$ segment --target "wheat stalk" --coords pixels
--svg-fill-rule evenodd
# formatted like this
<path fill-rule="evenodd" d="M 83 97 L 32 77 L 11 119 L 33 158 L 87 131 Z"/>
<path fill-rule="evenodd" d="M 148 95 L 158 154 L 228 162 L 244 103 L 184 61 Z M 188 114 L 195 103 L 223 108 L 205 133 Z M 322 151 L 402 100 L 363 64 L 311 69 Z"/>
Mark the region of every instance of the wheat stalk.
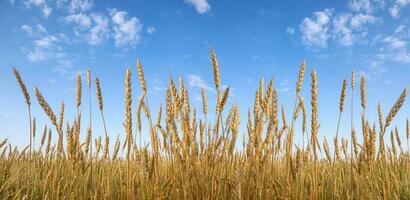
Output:
<path fill-rule="evenodd" d="M 127 199 L 131 199 L 131 192 L 132 194 L 131 187 L 131 175 L 130 162 L 131 144 L 133 144 L 132 137 L 132 114 L 131 110 L 132 100 L 132 96 L 131 75 L 131 70 L 127 69 L 125 80 L 125 120 L 124 124 L 127 140 L 127 158 L 126 156 L 127 162 Z"/>
<path fill-rule="evenodd" d="M 361 101 L 361 105 L 363 109 L 364 112 L 366 108 L 366 82 L 365 77 L 363 74 L 361 77 L 360 89 Z"/>
<path fill-rule="evenodd" d="M 220 91 L 220 79 L 219 68 L 218 61 L 216 57 L 216 55 L 213 49 L 211 49 L 211 56 L 213 67 L 214 80 L 215 86 L 218 92 Z"/>
<path fill-rule="evenodd" d="M 403 90 L 400 96 L 395 103 L 388 114 L 385 120 L 385 125 L 383 130 L 384 130 L 389 126 L 393 119 L 396 115 L 398 111 L 399 111 L 405 100 L 407 95 L 407 88 Z"/>
<path fill-rule="evenodd" d="M 299 71 L 298 79 L 296 87 L 296 94 L 298 95 L 300 92 L 302 87 L 305 71 L 306 66 L 305 62 L 302 62 L 302 64 Z"/>
<path fill-rule="evenodd" d="M 318 180 L 318 176 L 317 174 L 318 170 L 316 146 L 317 146 L 317 135 L 319 127 L 318 120 L 318 84 L 316 72 L 315 70 L 312 70 L 311 75 L 312 82 L 311 85 L 311 135 L 311 139 L 313 147 L 314 164 L 313 173 L 313 198 L 317 198 L 318 183 L 317 178 Z"/>
<path fill-rule="evenodd" d="M 138 59 L 137 63 L 137 67 L 138 75 L 140 83 L 140 86 L 144 94 L 148 93 L 147 92 L 147 88 L 146 83 L 144 76 L 144 74 L 141 62 Z"/>
<path fill-rule="evenodd" d="M 53 125 L 58 129 L 59 129 L 58 126 L 56 119 L 56 117 L 53 111 L 47 102 L 42 95 L 39 89 L 36 86 L 35 90 L 35 94 L 38 101 L 40 105 L 46 114 L 49 118 Z"/>
<path fill-rule="evenodd" d="M 77 74 L 76 85 L 76 105 L 78 110 L 80 106 L 81 105 L 82 89 L 82 85 L 81 74 L 79 73 Z"/>
<path fill-rule="evenodd" d="M 30 147 L 30 153 L 32 153 L 32 122 L 31 109 L 31 105 L 30 96 L 27 90 L 27 88 L 22 79 L 20 74 L 16 68 L 13 68 L 13 72 L 15 77 L 18 82 L 19 85 L 24 96 L 26 105 L 28 110 L 29 120 L 29 129 Z"/>
<path fill-rule="evenodd" d="M 207 114 L 207 104 L 206 93 L 204 88 L 201 89 L 202 98 L 203 108 L 203 112 L 206 117 Z"/>

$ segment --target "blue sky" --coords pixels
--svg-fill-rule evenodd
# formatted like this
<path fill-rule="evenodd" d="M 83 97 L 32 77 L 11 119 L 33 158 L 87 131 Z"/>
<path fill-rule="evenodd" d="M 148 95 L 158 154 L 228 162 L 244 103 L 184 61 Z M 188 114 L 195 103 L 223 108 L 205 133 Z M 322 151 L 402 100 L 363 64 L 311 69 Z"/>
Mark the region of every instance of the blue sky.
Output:
<path fill-rule="evenodd" d="M 312 69 L 317 69 L 319 81 L 319 119 L 321 123 L 320 136 L 333 137 L 337 119 L 339 94 L 343 79 L 349 78 L 352 70 L 367 77 L 368 95 L 368 114 L 370 120 L 376 120 L 377 102 L 382 102 L 385 115 L 403 89 L 410 84 L 410 45 L 410 0 L 388 1 L 355 0 L 345 1 L 278 1 L 192 0 L 142 1 L 138 0 L 110 1 L 70 0 L 0 0 L 0 89 L 2 96 L 0 100 L 0 138 L 8 138 L 11 143 L 21 146 L 27 144 L 27 115 L 23 98 L 11 70 L 13 66 L 18 68 L 32 95 L 33 111 L 37 119 L 39 128 L 49 123 L 34 97 L 33 88 L 37 85 L 56 113 L 62 100 L 66 105 L 66 119 L 72 121 L 74 117 L 75 74 L 91 69 L 94 78 L 100 78 L 103 89 L 105 108 L 109 131 L 112 139 L 118 134 L 123 135 L 123 81 L 126 68 L 131 67 L 136 75 L 135 64 L 136 59 L 141 59 L 149 89 L 150 104 L 155 111 L 164 100 L 164 91 L 169 77 L 183 76 L 194 104 L 198 102 L 201 87 L 207 88 L 209 98 L 215 98 L 209 49 L 214 48 L 219 59 L 222 82 L 225 86 L 232 86 L 233 94 L 229 102 L 240 104 L 243 126 L 246 121 L 246 113 L 261 78 L 274 78 L 280 101 L 288 112 L 292 109 L 297 73 L 301 62 L 306 59 L 307 73 L 302 93 L 309 99 L 310 78 L 309 74 Z M 97 106 L 93 106 L 94 128 L 96 135 L 102 135 L 102 126 Z M 406 103 L 396 121 L 398 126 L 403 127 L 410 108 Z M 341 135 L 348 135 L 348 113 L 343 114 Z M 140 93 L 137 79 L 134 75 L 134 100 Z M 83 124 L 88 123 L 87 104 L 83 104 Z M 354 118 L 359 119 L 361 114 L 357 112 Z M 354 109 L 359 110 L 359 100 Z M 360 93 L 355 93 L 357 101 Z M 93 102 L 95 97 L 93 88 Z"/>

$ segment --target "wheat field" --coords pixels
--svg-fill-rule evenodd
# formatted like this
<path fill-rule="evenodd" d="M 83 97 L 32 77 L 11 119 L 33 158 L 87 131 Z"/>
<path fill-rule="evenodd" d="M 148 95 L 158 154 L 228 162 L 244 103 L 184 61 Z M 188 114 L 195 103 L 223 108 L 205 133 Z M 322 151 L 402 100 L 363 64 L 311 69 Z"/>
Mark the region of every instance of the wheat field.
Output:
<path fill-rule="evenodd" d="M 49 119 L 52 126 L 40 129 L 31 113 L 32 99 L 17 69 L 12 69 L 23 95 L 29 116 L 28 124 L 30 129 L 27 148 L 18 149 L 4 139 L 0 144 L 0 199 L 410 199 L 410 159 L 409 148 L 410 126 L 408 120 L 405 127 L 394 127 L 390 126 L 406 99 L 407 89 L 403 91 L 385 116 L 379 103 L 377 122 L 368 121 L 366 114 L 366 80 L 364 76 L 356 83 L 356 74 L 352 72 L 351 78 L 342 82 L 339 107 L 338 124 L 334 135 L 327 134 L 325 138 L 318 138 L 320 123 L 318 119 L 318 80 L 315 70 L 310 72 L 311 84 L 304 84 L 306 64 L 302 63 L 296 81 L 294 105 L 290 119 L 286 119 L 286 113 L 278 104 L 278 93 L 272 79 L 266 84 L 261 80 L 254 97 L 252 108 L 240 108 L 237 104 L 227 108 L 231 88 L 222 88 L 218 62 L 215 52 L 211 49 L 211 57 L 215 88 L 217 92 L 216 107 L 209 107 L 206 90 L 202 88 L 202 107 L 195 108 L 190 100 L 188 91 L 181 78 L 177 81 L 170 79 L 165 94 L 164 107 L 149 107 L 147 87 L 141 62 L 137 62 L 136 71 L 142 94 L 133 94 L 131 84 L 134 79 L 131 68 L 126 71 L 124 87 L 125 106 L 123 126 L 125 130 L 119 130 L 125 140 L 110 138 L 106 128 L 103 94 L 99 79 L 91 80 L 91 72 L 87 70 L 84 85 L 80 74 L 76 78 L 76 119 L 70 122 L 64 119 L 64 102 L 60 105 L 58 114 L 53 109 L 54 105 L 49 105 L 39 89 L 35 88 L 35 97 Z M 91 112 L 91 105 L 98 107 L 104 127 L 104 137 L 93 137 L 92 120 L 80 117 L 82 112 Z M 350 112 L 350 137 L 339 137 L 339 125 L 343 112 Z M 346 96 L 347 90 L 360 90 L 360 97 Z M 141 146 L 141 139 L 143 135 L 151 139 L 148 146 Z M 353 112 L 353 104 L 357 100 L 363 110 Z M 310 90 L 310 96 L 304 98 L 301 94 L 302 89 Z M 361 118 L 361 125 L 353 124 L 353 116 Z M 240 111 L 248 113 L 248 119 L 240 119 Z M 352 107 L 347 109 L 344 103 L 351 99 Z M 295 137 L 303 139 L 303 144 L 296 144 Z M 245 131 L 239 128 L 240 122 L 247 125 Z M 88 92 L 86 96 L 82 96 L 83 84 Z M 89 94 L 92 87 L 96 88 L 97 94 Z M 159 110 L 153 119 L 152 109 Z M 142 130 L 142 125 L 148 126 L 148 132 Z M 405 132 L 406 138 L 400 138 L 400 132 Z M 91 95 L 95 95 L 96 102 L 91 102 Z M 81 132 L 81 126 L 86 127 L 87 132 Z M 57 138 L 57 144 L 52 143 L 52 138 Z M 133 107 L 132 101 L 137 101 L 137 106 Z M 85 140 L 80 142 L 80 136 L 85 136 Z M 86 109 L 81 112 L 81 105 Z M 141 120 L 148 120 L 144 125 Z"/>

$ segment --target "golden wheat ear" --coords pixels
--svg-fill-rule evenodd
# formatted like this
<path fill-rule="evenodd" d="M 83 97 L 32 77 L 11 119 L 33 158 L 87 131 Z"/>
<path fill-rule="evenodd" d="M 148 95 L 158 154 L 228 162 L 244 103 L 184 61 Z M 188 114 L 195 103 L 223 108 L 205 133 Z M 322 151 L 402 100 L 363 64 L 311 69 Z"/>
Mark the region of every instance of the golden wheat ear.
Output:
<path fill-rule="evenodd" d="M 390 111 L 387 117 L 386 118 L 385 122 L 385 126 L 384 130 L 388 127 L 398 112 L 402 106 L 406 98 L 407 94 L 407 88 L 405 88 L 402 92 L 399 98 L 398 98 L 393 106 Z"/>
<path fill-rule="evenodd" d="M 40 105 L 46 114 L 49 118 L 53 125 L 57 127 L 58 130 L 58 125 L 57 123 L 56 116 L 53 111 L 52 109 L 47 102 L 43 96 L 40 91 L 36 86 L 35 89 L 35 94 L 38 101 Z"/>
<path fill-rule="evenodd" d="M 218 62 L 214 49 L 209 50 L 211 51 L 211 56 L 213 68 L 214 78 L 214 83 L 216 88 L 219 93 L 220 90 L 220 83 L 221 85 L 220 81 L 219 66 Z"/>
<path fill-rule="evenodd" d="M 76 87 L 76 104 L 77 108 L 79 108 L 81 104 L 82 92 L 82 83 L 81 74 L 79 73 L 77 74 Z"/>
<path fill-rule="evenodd" d="M 16 68 L 13 68 L 13 72 L 16 79 L 24 96 L 26 105 L 28 110 L 29 120 L 29 124 L 30 128 L 29 132 L 30 144 L 30 153 L 32 153 L 33 143 L 33 135 L 36 134 L 32 132 L 35 128 L 32 123 L 31 104 L 30 96 L 26 86 L 22 79 L 20 74 Z"/>
<path fill-rule="evenodd" d="M 30 106 L 31 105 L 30 96 L 29 94 L 26 86 L 22 79 L 20 74 L 16 68 L 13 68 L 13 72 L 15 77 L 18 82 L 19 85 L 25 98 L 25 101 L 28 106 Z"/>

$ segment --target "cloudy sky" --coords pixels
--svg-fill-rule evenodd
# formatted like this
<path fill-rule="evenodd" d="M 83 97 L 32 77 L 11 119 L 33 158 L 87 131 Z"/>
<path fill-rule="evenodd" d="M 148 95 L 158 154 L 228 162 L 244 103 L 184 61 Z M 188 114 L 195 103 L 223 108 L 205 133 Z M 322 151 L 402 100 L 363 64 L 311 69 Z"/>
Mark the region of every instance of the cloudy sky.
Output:
<path fill-rule="evenodd" d="M 34 98 L 33 89 L 37 85 L 57 113 L 60 102 L 65 101 L 68 121 L 74 119 L 75 75 L 91 69 L 94 78 L 100 78 L 104 96 L 105 108 L 110 136 L 123 135 L 123 81 L 126 68 L 131 67 L 135 73 L 135 60 L 140 59 L 143 65 L 149 89 L 150 104 L 155 111 L 164 100 L 164 89 L 170 76 L 184 78 L 194 104 L 198 102 L 201 87 L 206 88 L 209 98 L 215 98 L 209 49 L 214 48 L 219 58 L 222 83 L 233 88 L 230 102 L 239 104 L 241 108 L 242 122 L 246 122 L 246 112 L 252 101 L 260 78 L 273 79 L 279 92 L 280 102 L 288 112 L 292 107 L 297 72 L 302 61 L 306 60 L 308 74 L 313 69 L 317 69 L 319 80 L 319 118 L 321 122 L 320 135 L 331 135 L 336 126 L 339 94 L 343 79 L 349 78 L 352 70 L 367 77 L 369 118 L 376 121 L 376 104 L 381 101 L 385 114 L 403 89 L 410 84 L 410 17 L 410 0 L 389 1 L 381 0 L 318 1 L 296 0 L 288 1 L 184 0 L 151 1 L 134 0 L 112 1 L 72 0 L 0 0 L 0 92 L 0 138 L 8 138 L 13 144 L 22 145 L 27 143 L 27 115 L 23 98 L 11 70 L 13 66 L 18 68 L 32 95 L 34 113 L 40 127 L 49 123 Z M 94 106 L 94 128 L 99 136 L 102 130 L 99 114 Z M 398 117 L 401 127 L 410 110 L 409 105 L 405 105 Z M 310 78 L 307 73 L 303 93 L 306 99 L 310 98 L 309 91 Z M 347 113 L 342 120 L 342 136 L 349 132 Z M 134 100 L 140 92 L 136 77 L 134 77 Z M 87 124 L 88 114 L 84 103 L 83 118 Z M 95 90 L 91 90 L 94 102 Z M 358 101 L 355 109 L 360 110 Z M 359 113 L 355 118 L 361 118 Z"/>

